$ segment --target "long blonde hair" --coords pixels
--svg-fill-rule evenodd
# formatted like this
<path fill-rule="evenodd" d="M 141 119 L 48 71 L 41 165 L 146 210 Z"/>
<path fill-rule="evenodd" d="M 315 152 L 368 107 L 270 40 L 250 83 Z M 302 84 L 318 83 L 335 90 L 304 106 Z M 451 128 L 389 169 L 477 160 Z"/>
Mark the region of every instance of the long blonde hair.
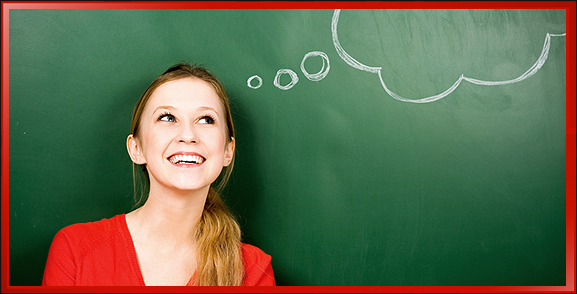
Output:
<path fill-rule="evenodd" d="M 197 258 L 197 274 L 194 284 L 201 286 L 233 286 L 242 284 L 244 272 L 240 245 L 241 233 L 239 225 L 220 196 L 230 176 L 234 163 L 234 153 L 231 163 L 223 169 L 219 178 L 210 188 L 201 218 L 198 225 L 195 235 Z M 205 81 L 211 85 L 221 100 L 226 116 L 226 129 L 229 142 L 234 138 L 234 130 L 228 98 L 221 83 L 215 76 L 202 66 L 192 65 L 181 63 L 171 67 L 153 81 L 142 95 L 135 107 L 132 118 L 131 133 L 136 138 L 139 134 L 140 119 L 147 102 L 154 91 L 161 85 L 169 81 L 185 78 L 195 78 Z M 150 186 L 150 179 L 145 165 L 140 165 L 142 175 L 138 170 L 138 166 L 133 163 L 133 177 L 135 193 L 135 208 L 140 206 L 146 202 Z"/>

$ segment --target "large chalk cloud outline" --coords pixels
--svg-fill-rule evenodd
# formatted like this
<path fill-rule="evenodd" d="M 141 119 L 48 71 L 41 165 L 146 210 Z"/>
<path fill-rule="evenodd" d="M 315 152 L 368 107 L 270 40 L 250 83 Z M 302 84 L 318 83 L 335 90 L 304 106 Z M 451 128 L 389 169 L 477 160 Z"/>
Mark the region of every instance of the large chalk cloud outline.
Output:
<path fill-rule="evenodd" d="M 337 26 L 341 9 L 336 9 L 333 14 L 331 26 L 332 36 L 334 46 L 339 56 L 349 65 L 357 69 L 377 74 L 385 91 L 392 97 L 397 100 L 405 102 L 420 103 L 427 103 L 439 100 L 445 97 L 451 93 L 459 86 L 462 81 L 466 81 L 478 85 L 502 85 L 514 83 L 521 81 L 535 74 L 543 65 L 546 62 L 549 52 L 551 37 L 558 37 L 565 36 L 565 33 L 559 34 L 553 34 L 547 33 L 542 51 L 540 56 L 533 66 L 520 76 L 514 79 L 501 81 L 485 81 L 464 76 L 464 74 L 461 74 L 460 78 L 449 88 L 442 93 L 432 96 L 419 99 L 411 99 L 405 98 L 391 91 L 386 85 L 381 75 L 382 67 L 374 67 L 365 65 L 359 62 L 352 57 L 344 50 L 339 41 L 337 31 Z"/>

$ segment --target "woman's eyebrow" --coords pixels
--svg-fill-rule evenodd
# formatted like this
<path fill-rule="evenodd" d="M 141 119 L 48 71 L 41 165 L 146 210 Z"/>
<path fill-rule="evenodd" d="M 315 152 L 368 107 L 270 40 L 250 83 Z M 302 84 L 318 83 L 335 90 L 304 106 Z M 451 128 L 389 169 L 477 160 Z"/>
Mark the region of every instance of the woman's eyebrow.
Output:
<path fill-rule="evenodd" d="M 197 107 L 196 111 L 211 111 L 215 113 L 217 115 L 219 114 L 217 110 L 215 108 L 208 106 L 199 106 L 201 107 Z M 165 109 L 172 110 L 177 109 L 173 106 L 159 106 L 152 112 L 154 113 L 158 111 L 159 110 Z"/>
<path fill-rule="evenodd" d="M 153 112 L 153 113 L 159 110 L 160 109 L 165 109 L 172 110 L 175 108 L 172 106 L 160 106 L 156 108 Z"/>
<path fill-rule="evenodd" d="M 219 113 L 216 111 L 217 110 L 213 108 L 208 106 L 200 106 L 202 107 L 198 107 L 197 110 L 200 111 L 204 111 L 208 110 L 216 113 L 217 114 Z"/>

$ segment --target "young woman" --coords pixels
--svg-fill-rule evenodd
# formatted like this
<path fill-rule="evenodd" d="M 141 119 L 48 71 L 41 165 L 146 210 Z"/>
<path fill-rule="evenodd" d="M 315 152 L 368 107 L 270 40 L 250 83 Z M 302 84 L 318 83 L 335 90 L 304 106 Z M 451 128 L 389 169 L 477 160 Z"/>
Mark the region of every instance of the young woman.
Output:
<path fill-rule="evenodd" d="M 151 83 L 138 102 L 133 113 L 131 132 L 127 139 L 127 149 L 133 164 L 134 176 L 138 175 L 138 165 L 145 174 L 143 196 L 138 203 L 145 203 L 132 212 L 95 222 L 71 225 L 58 232 L 51 246 L 44 274 L 43 285 L 115 285 L 119 286 L 170 285 L 275 285 L 270 256 L 253 246 L 240 242 L 241 234 L 239 226 L 218 194 L 228 180 L 234 163 L 235 145 L 234 130 L 228 100 L 223 87 L 216 77 L 203 68 L 186 64 L 174 65 Z"/>

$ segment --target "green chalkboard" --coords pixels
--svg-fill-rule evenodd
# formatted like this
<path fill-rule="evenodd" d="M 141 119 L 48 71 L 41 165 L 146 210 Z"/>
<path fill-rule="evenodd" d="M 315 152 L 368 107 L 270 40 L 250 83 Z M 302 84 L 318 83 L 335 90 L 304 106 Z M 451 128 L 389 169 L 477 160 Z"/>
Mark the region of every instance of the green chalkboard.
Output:
<path fill-rule="evenodd" d="M 310 10 L 48 9 L 17 9 L 9 11 L 9 285 L 40 285 L 51 239 L 60 228 L 75 223 L 99 220 L 130 211 L 132 204 L 131 162 L 125 148 L 133 106 L 150 82 L 171 65 L 182 61 L 206 65 L 222 80 L 230 96 L 237 133 L 237 162 L 224 198 L 239 218 L 245 240 L 270 254 L 278 285 L 360 286 L 518 285 L 566 285 L 565 175 L 566 17 L 564 9 L 473 10 L 415 9 L 349 10 L 315 9 Z"/>

